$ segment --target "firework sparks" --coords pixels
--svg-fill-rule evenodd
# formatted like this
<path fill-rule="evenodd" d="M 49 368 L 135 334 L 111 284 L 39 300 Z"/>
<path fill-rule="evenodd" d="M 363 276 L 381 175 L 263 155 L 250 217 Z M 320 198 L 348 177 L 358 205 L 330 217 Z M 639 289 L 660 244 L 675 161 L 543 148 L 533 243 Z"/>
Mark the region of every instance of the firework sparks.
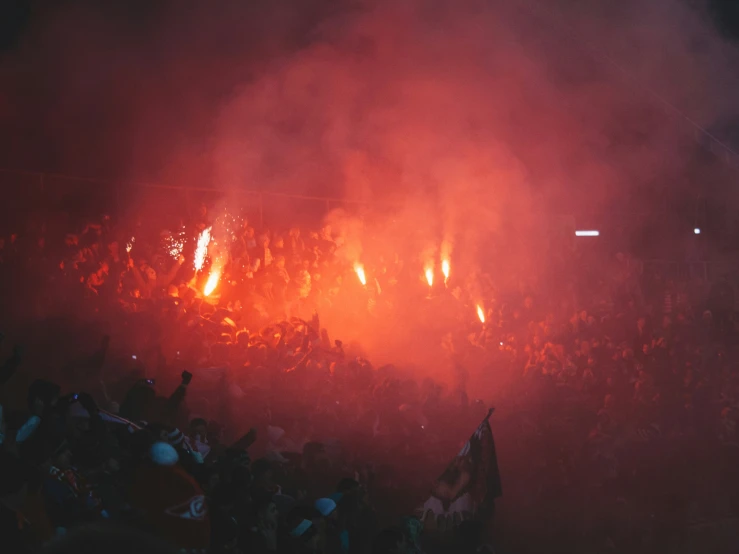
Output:
<path fill-rule="evenodd" d="M 185 240 L 185 230 L 183 226 L 177 233 L 167 235 L 164 239 L 164 246 L 166 251 L 171 258 L 177 261 L 181 255 L 184 248 Z"/>
<path fill-rule="evenodd" d="M 233 214 L 226 208 L 221 215 L 218 216 L 214 223 L 217 232 L 215 233 L 221 238 L 227 237 L 232 242 L 238 239 L 238 234 L 243 226 L 244 220 L 242 216 Z M 227 241 L 227 239 L 225 238 L 222 240 Z"/>
<path fill-rule="evenodd" d="M 485 323 L 485 314 L 483 309 L 481 305 L 477 304 L 477 314 L 479 319 L 481 323 Z"/>
<path fill-rule="evenodd" d="M 130 253 L 135 242 L 135 237 L 132 236 L 126 245 L 126 249 L 127 253 Z"/>
<path fill-rule="evenodd" d="M 220 279 L 220 269 L 212 269 L 204 288 L 203 293 L 207 298 L 210 294 L 214 291 L 218 284 Z"/>
<path fill-rule="evenodd" d="M 366 278 L 365 271 L 363 265 L 357 262 L 354 266 L 354 269 L 356 273 L 359 280 L 363 286 L 366 286 Z"/>
<path fill-rule="evenodd" d="M 211 227 L 207 227 L 199 236 L 197 240 L 197 244 L 194 257 L 194 267 L 196 271 L 201 271 L 207 255 L 207 251 L 211 238 Z"/>
<path fill-rule="evenodd" d="M 182 252 L 184 245 L 182 241 L 173 240 L 173 242 L 168 246 L 168 250 L 169 254 L 173 259 L 178 260 Z"/>
<path fill-rule="evenodd" d="M 444 280 L 445 286 L 448 282 L 450 273 L 450 263 L 448 259 L 443 259 L 441 265 L 442 272 L 444 276 Z"/>

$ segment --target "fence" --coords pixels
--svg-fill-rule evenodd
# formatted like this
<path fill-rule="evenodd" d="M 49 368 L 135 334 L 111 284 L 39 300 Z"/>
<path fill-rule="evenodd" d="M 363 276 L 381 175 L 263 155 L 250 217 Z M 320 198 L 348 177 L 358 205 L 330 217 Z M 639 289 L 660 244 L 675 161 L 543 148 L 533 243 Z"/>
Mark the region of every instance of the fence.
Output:
<path fill-rule="evenodd" d="M 398 206 L 392 203 L 359 201 L 327 197 L 293 194 L 275 191 L 252 190 L 243 188 L 217 188 L 181 186 L 125 181 L 111 181 L 40 172 L 0 169 L 0 180 L 4 191 L 11 191 L 12 202 L 5 202 L 0 209 L 0 215 L 7 219 L 22 218 L 26 214 L 55 208 L 79 215 L 93 215 L 107 212 L 123 214 L 135 207 L 150 206 L 157 217 L 175 217 L 193 213 L 199 204 L 214 205 L 220 200 L 236 203 L 261 226 L 272 221 L 285 220 L 284 215 L 297 224 L 318 222 L 331 210 L 341 208 L 353 212 L 363 212 L 375 209 L 389 210 Z"/>
<path fill-rule="evenodd" d="M 685 262 L 670 260 L 651 259 L 643 261 L 643 269 L 645 274 L 658 274 L 667 279 L 677 280 L 700 279 L 708 281 L 714 278 L 716 271 L 713 263 L 706 261 L 697 261 Z"/>
<path fill-rule="evenodd" d="M 735 283 L 739 285 L 739 259 L 728 257 L 728 258 L 706 261 L 645 260 L 643 264 L 644 272 L 648 274 L 658 274 L 667 279 L 679 280 L 694 279 L 698 278 L 710 283 L 718 280 L 725 276 Z"/>

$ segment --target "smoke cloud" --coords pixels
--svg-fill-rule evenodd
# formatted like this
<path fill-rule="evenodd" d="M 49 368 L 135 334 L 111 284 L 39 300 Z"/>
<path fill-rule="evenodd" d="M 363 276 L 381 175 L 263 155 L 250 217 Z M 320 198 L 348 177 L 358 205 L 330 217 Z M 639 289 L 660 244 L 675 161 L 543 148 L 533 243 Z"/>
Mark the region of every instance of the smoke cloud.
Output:
<path fill-rule="evenodd" d="M 674 0 L 609 2 L 576 0 L 571 2 L 454 0 L 366 2 L 219 2 L 217 7 L 188 2 L 133 2 L 115 6 L 87 1 L 67 2 L 33 13 L 30 26 L 15 50 L 5 52 L 0 64 L 4 87 L 1 117 L 13 136 L 5 159 L 35 169 L 195 186 L 239 187 L 394 206 L 392 217 L 438 242 L 480 243 L 481 233 L 534 224 L 545 214 L 591 214 L 662 211 L 661 197 L 647 192 L 686 189 L 686 167 L 695 160 L 695 130 L 735 116 L 737 50 L 719 35 L 704 6 Z"/>
<path fill-rule="evenodd" d="M 722 38 L 703 4 L 688 1 L 532 0 L 371 0 L 355 1 L 307 0 L 190 2 L 133 0 L 125 3 L 73 0 L 34 6 L 26 30 L 0 56 L 0 122 L 6 132 L 0 144 L 0 165 L 96 177 L 228 190 L 228 194 L 191 196 L 190 208 L 203 198 L 215 214 L 238 207 L 254 221 L 264 213 L 264 223 L 277 232 L 308 221 L 328 225 L 341 236 L 338 254 L 350 265 L 360 260 L 367 268 L 370 285 L 384 262 L 400 260 L 408 289 L 427 294 L 423 268 L 432 263 L 438 272 L 442 256 L 451 258 L 452 287 L 463 285 L 472 297 L 480 289 L 482 265 L 501 289 L 516 284 L 519 276 L 547 281 L 554 295 L 567 291 L 548 246 L 554 235 L 571 236 L 572 221 L 585 228 L 618 229 L 640 247 L 652 236 L 677 244 L 675 223 L 665 218 L 670 203 L 683 205 L 679 218 L 694 209 L 696 194 L 723 189 L 734 178 L 717 159 L 698 155 L 697 137 L 736 117 L 737 49 Z M 357 293 L 354 305 L 320 317 L 329 329 L 342 329 L 344 340 L 361 340 L 376 360 L 438 364 L 438 350 L 417 333 L 416 319 L 432 320 L 433 305 L 420 299 L 377 330 L 353 316 L 366 312 Z M 158 219 L 186 204 L 173 193 L 145 196 L 133 187 L 119 197 L 130 206 L 146 207 Z M 262 197 L 237 193 L 239 189 L 272 193 Z M 680 222 L 691 237 L 693 224 Z"/>

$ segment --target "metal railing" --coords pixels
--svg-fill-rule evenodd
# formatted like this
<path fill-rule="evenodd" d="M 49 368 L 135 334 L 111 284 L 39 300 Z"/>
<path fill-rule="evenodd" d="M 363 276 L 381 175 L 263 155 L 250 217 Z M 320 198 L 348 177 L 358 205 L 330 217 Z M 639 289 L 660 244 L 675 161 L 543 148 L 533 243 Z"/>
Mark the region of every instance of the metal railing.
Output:
<path fill-rule="evenodd" d="M 89 195 L 98 200 L 108 209 L 122 210 L 125 206 L 125 198 L 133 193 L 139 194 L 145 190 L 176 193 L 184 203 L 190 214 L 197 203 L 204 201 L 214 201 L 220 198 L 242 200 L 254 211 L 261 227 L 264 225 L 268 213 L 281 201 L 297 201 L 303 204 L 303 208 L 321 217 L 337 207 L 351 210 L 375 208 L 398 208 L 398 203 L 375 201 L 365 201 L 341 198 L 296 194 L 278 191 L 257 190 L 238 187 L 200 187 L 120 180 L 109 180 L 72 176 L 62 174 L 0 168 L 0 180 L 6 180 L 3 184 L 3 190 L 13 190 L 14 204 L 6 207 L 16 212 L 32 207 L 37 208 L 47 202 L 56 204 L 69 194 Z M 7 178 L 14 179 L 14 186 L 8 184 Z M 23 207 L 24 201 L 29 205 Z"/>
<path fill-rule="evenodd" d="M 694 279 L 700 279 L 708 282 L 715 274 L 713 263 L 709 261 L 691 261 L 687 262 L 671 260 L 658 259 L 642 260 L 643 273 L 648 274 L 658 274 L 667 279 L 679 280 Z"/>

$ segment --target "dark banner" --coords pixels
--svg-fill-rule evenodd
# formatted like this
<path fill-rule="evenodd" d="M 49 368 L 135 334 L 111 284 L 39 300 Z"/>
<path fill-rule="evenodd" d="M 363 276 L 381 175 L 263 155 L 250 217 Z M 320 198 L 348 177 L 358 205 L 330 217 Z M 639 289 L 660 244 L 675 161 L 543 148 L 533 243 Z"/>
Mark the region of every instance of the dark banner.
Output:
<path fill-rule="evenodd" d="M 458 454 L 435 483 L 430 496 L 423 505 L 422 514 L 424 521 L 432 515 L 437 519 L 441 517 L 450 519 L 449 523 L 456 523 L 476 517 L 480 512 L 492 506 L 494 499 L 503 495 L 493 434 L 489 422 L 492 408 L 487 416 L 468 440 Z"/>

